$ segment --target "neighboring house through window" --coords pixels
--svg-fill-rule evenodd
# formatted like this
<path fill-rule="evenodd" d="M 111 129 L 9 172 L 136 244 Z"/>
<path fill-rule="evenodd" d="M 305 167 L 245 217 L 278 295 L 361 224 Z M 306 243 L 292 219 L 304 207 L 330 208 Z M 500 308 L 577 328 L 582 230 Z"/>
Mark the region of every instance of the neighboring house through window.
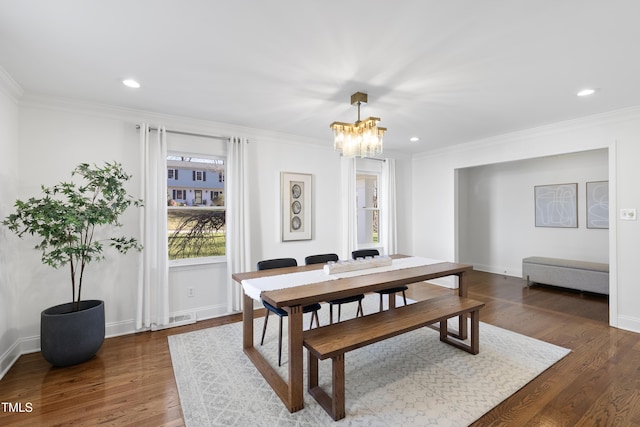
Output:
<path fill-rule="evenodd" d="M 178 155 L 181 153 L 173 153 L 167 157 L 167 182 L 168 236 L 169 260 L 176 260 L 190 258 L 204 258 L 225 256 L 226 248 L 226 212 L 224 200 L 225 188 L 224 179 L 220 180 L 218 176 L 224 176 L 226 162 L 224 158 L 209 156 L 195 157 Z"/>

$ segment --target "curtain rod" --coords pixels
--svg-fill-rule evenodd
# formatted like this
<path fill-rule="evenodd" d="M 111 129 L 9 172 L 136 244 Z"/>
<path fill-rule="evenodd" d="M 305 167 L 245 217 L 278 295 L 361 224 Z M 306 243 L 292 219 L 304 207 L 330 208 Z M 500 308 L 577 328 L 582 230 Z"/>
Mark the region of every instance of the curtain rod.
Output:
<path fill-rule="evenodd" d="M 200 137 L 208 138 L 212 139 L 216 139 L 225 141 L 229 141 L 230 139 L 229 137 L 225 137 L 210 135 L 194 133 L 181 131 L 173 130 L 166 129 L 165 131 L 168 133 L 178 134 L 182 135 Z M 149 127 L 149 130 L 153 131 L 157 131 L 159 129 L 155 128 Z M 136 129 L 140 130 L 140 125 L 136 125 Z"/>
<path fill-rule="evenodd" d="M 370 160 L 374 160 L 378 161 L 385 162 L 388 160 L 384 158 L 378 158 L 366 157 L 362 157 L 362 159 Z"/>

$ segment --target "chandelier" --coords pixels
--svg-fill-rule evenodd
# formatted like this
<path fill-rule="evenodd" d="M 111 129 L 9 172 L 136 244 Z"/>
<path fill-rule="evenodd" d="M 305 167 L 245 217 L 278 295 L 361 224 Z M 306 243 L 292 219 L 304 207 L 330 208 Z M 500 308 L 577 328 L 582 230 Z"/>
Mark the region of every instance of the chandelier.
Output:
<path fill-rule="evenodd" d="M 330 127 L 334 132 L 334 149 L 341 152 L 343 156 L 350 157 L 358 156 L 362 157 L 369 156 L 373 156 L 382 153 L 384 132 L 388 129 L 381 127 L 376 127 L 381 118 L 370 117 L 360 121 L 360 105 L 367 102 L 369 96 L 365 93 L 357 92 L 351 96 L 351 105 L 357 105 L 358 109 L 358 120 L 354 123 L 333 122 Z"/>

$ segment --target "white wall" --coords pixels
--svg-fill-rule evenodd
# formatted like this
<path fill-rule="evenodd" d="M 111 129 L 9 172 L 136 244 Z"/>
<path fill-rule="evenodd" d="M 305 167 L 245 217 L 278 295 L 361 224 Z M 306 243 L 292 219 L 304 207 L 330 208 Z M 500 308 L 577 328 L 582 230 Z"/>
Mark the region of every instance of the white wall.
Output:
<path fill-rule="evenodd" d="M 396 158 L 396 188 L 397 242 L 398 246 L 397 253 L 402 254 L 413 254 L 413 244 L 414 232 L 412 220 L 414 198 L 413 189 L 412 162 L 411 158 L 404 156 L 397 156 L 389 155 Z"/>
<path fill-rule="evenodd" d="M 21 304 L 20 293 L 21 288 L 17 276 L 17 253 L 10 244 L 15 239 L 5 227 L 0 226 L 0 281 L 0 379 L 20 353 L 19 345 L 20 327 L 17 314 Z M 7 76 L 0 76 L 0 154 L 0 208 L 0 222 L 10 213 L 16 194 L 16 188 L 18 169 L 16 164 L 18 145 L 18 106 L 16 96 L 20 95 L 16 87 Z M 5 72 L 0 67 L 0 74 Z"/>
<path fill-rule="evenodd" d="M 608 161 L 607 150 L 602 149 L 577 153 L 495 164 L 458 170 L 458 261 L 474 265 L 479 270 L 521 277 L 522 271 L 521 259 L 530 256 L 542 256 L 608 263 L 609 250 L 607 229 L 587 229 L 586 224 L 586 182 L 608 180 Z M 578 228 L 551 228 L 535 227 L 534 208 L 534 185 L 578 183 Z"/>
<path fill-rule="evenodd" d="M 440 259 L 455 260 L 457 255 L 455 176 L 456 169 L 561 154 L 608 148 L 609 152 L 610 208 L 609 252 L 611 293 L 610 298 L 610 323 L 614 326 L 640 332 L 640 305 L 634 302 L 640 300 L 640 289 L 637 285 L 635 266 L 640 258 L 640 230 L 638 221 L 619 221 L 618 216 L 619 208 L 638 208 L 640 204 L 640 193 L 637 188 L 640 177 L 637 161 L 640 157 L 640 109 L 632 108 L 624 110 L 557 124 L 474 142 L 447 150 L 428 153 L 414 157 L 412 170 L 414 186 L 413 227 L 414 231 L 413 248 L 415 254 Z M 503 262 L 496 260 L 497 265 Z"/>
<path fill-rule="evenodd" d="M 155 127 L 161 124 L 168 128 L 213 135 L 236 135 L 249 137 L 250 201 L 252 211 L 251 228 L 251 251 L 252 265 L 261 259 L 290 256 L 303 263 L 306 255 L 327 252 L 337 252 L 341 246 L 340 213 L 340 157 L 332 148 L 330 134 L 326 141 L 301 141 L 301 138 L 216 123 L 106 106 L 99 106 L 71 101 L 27 96 L 22 98 L 20 106 L 0 104 L 0 120 L 14 122 L 1 131 L 11 133 L 1 141 L 12 155 L 3 157 L 8 175 L 1 175 L 2 182 L 14 181 L 0 191 L 7 191 L 1 205 L 5 213 L 16 197 L 25 198 L 39 194 L 41 183 L 48 186 L 69 178 L 70 171 L 80 162 L 101 163 L 105 161 L 119 161 L 134 178 L 129 183 L 129 193 L 139 196 L 140 174 L 137 124 L 145 121 Z M 39 350 L 39 313 L 47 307 L 69 301 L 68 270 L 55 270 L 41 264 L 39 253 L 33 250 L 34 238 L 19 239 L 8 234 L 16 259 L 13 277 L 0 276 L 1 304 L 7 304 L 7 310 L 1 310 L 0 323 L 5 313 L 9 313 L 0 332 L 7 342 L 0 341 L 0 356 L 10 347 L 19 348 L 22 353 Z M 106 300 L 107 336 L 133 332 L 138 268 L 138 253 L 123 255 L 107 251 L 107 257 L 102 263 L 89 265 L 83 297 Z M 170 309 L 172 315 L 193 312 L 201 319 L 226 313 L 228 275 L 225 262 L 201 266 L 172 268 L 170 274 Z M 280 228 L 280 175 L 282 171 L 312 174 L 313 198 L 314 203 L 312 241 L 282 242 Z M 398 168 L 399 203 L 410 201 L 410 161 L 405 157 L 398 160 L 404 166 Z M 409 248 L 410 210 L 399 212 L 399 247 L 404 250 Z M 123 235 L 139 236 L 138 212 L 132 207 L 123 218 Z M 187 297 L 188 287 L 195 287 L 196 298 Z M 7 245 L 3 242 L 0 257 L 7 253 Z M 9 270 L 3 269 L 3 275 L 11 274 Z M 18 300 L 21 310 L 15 309 Z"/>
<path fill-rule="evenodd" d="M 262 137 L 253 140 L 249 145 L 250 159 L 250 170 L 255 171 L 250 178 L 250 200 L 252 213 L 251 230 L 251 257 L 254 264 L 261 259 L 284 257 L 295 257 L 299 264 L 303 264 L 305 255 L 339 251 L 341 231 L 339 218 L 340 206 L 340 158 L 329 145 L 323 146 L 304 145 L 290 139 Z M 314 207 L 312 213 L 312 240 L 281 242 L 280 172 L 307 173 L 312 175 L 312 203 Z"/>
<path fill-rule="evenodd" d="M 133 178 L 128 184 L 129 194 L 139 195 L 140 172 L 139 163 L 138 135 L 133 125 L 116 118 L 102 117 L 89 111 L 85 113 L 53 107 L 34 105 L 24 105 L 20 111 L 20 145 L 18 155 L 18 167 L 19 173 L 18 196 L 24 198 L 41 195 L 40 185 L 51 186 L 63 180 L 71 179 L 70 173 L 76 165 L 82 162 L 101 164 L 105 161 L 118 161 Z M 106 259 L 98 263 L 90 264 L 85 273 L 82 293 L 83 299 L 104 299 L 108 336 L 132 330 L 135 314 L 134 303 L 137 293 L 138 253 L 132 252 L 124 256 L 107 249 L 105 253 Z M 39 346 L 39 314 L 44 308 L 71 301 L 71 295 L 68 268 L 56 270 L 41 264 L 39 252 L 31 250 L 38 238 L 25 237 L 16 244 L 20 252 L 19 279 L 23 303 L 19 315 L 22 336 L 27 350 L 37 350 Z M 139 236 L 138 211 L 131 207 L 122 218 L 124 226 L 117 232 L 127 236 Z"/>

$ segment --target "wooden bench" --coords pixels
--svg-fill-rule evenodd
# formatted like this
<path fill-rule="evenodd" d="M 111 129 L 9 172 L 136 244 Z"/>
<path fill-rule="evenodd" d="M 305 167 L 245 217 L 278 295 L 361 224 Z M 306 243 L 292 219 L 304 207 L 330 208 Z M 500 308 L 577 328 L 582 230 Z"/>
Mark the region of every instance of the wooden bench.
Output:
<path fill-rule="evenodd" d="M 454 295 L 446 295 L 374 314 L 310 330 L 304 332 L 304 345 L 308 350 L 308 391 L 329 414 L 335 421 L 345 417 L 345 389 L 344 356 L 346 352 L 426 326 L 439 323 L 440 340 L 473 354 L 479 353 L 479 310 L 486 304 Z M 447 327 L 447 319 L 466 314 L 471 314 L 470 344 L 449 338 Z M 328 395 L 318 384 L 318 360 L 322 360 L 332 358 L 332 396 Z"/>

